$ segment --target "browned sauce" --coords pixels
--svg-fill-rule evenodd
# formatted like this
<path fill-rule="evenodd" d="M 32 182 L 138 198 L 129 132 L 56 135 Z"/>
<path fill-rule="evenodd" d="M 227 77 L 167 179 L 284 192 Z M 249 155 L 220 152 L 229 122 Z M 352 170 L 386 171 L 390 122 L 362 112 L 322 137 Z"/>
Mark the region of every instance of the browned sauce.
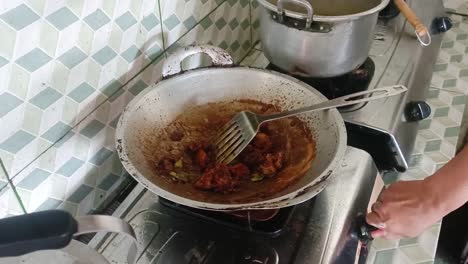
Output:
<path fill-rule="evenodd" d="M 278 196 L 282 191 L 302 177 L 310 167 L 315 155 L 315 144 L 311 132 L 304 122 L 295 117 L 275 121 L 267 123 L 274 150 L 285 152 L 285 164 L 279 172 L 273 177 L 257 181 L 246 180 L 235 191 L 227 193 L 218 193 L 196 189 L 193 184 L 201 175 L 200 168 L 194 163 L 193 158 L 186 151 L 187 146 L 196 142 L 209 141 L 214 138 L 218 130 L 225 124 L 237 113 L 244 110 L 252 111 L 258 114 L 269 114 L 281 111 L 278 107 L 252 100 L 238 100 L 240 101 L 212 103 L 188 109 L 181 114 L 159 135 L 147 135 L 141 138 L 140 145 L 144 146 L 142 150 L 146 159 L 150 166 L 155 167 L 151 180 L 163 189 L 184 197 L 200 201 L 216 203 L 236 203 L 253 202 Z M 171 169 L 173 175 L 168 175 L 160 170 L 158 166 L 162 159 L 170 159 L 179 163 Z"/>

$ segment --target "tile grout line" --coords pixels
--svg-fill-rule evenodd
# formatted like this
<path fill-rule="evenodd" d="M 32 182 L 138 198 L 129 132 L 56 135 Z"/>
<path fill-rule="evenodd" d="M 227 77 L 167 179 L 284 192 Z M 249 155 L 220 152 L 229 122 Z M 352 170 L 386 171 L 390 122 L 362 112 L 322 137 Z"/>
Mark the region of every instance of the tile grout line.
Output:
<path fill-rule="evenodd" d="M 7 178 L 8 184 L 11 188 L 15 195 L 15 197 L 21 208 L 24 214 L 27 214 L 26 208 L 25 207 L 20 196 L 15 187 L 7 171 L 2 159 L 0 157 L 0 163 L 1 167 Z"/>

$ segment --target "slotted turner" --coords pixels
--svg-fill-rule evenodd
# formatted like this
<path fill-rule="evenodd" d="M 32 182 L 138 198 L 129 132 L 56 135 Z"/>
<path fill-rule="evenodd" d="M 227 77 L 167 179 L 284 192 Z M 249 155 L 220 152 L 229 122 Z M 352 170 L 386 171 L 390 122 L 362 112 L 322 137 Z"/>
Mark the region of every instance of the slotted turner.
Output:
<path fill-rule="evenodd" d="M 214 140 L 217 153 L 215 162 L 220 163 L 228 164 L 234 160 L 250 142 L 254 138 L 258 131 L 261 124 L 267 122 L 283 118 L 289 117 L 308 112 L 323 110 L 351 105 L 398 95 L 408 90 L 404 85 L 393 85 L 395 86 L 383 87 L 372 90 L 355 93 L 317 104 L 311 106 L 269 115 L 260 115 L 247 111 L 243 111 L 235 115 L 220 131 Z M 369 96 L 362 98 L 359 97 L 367 95 Z"/>

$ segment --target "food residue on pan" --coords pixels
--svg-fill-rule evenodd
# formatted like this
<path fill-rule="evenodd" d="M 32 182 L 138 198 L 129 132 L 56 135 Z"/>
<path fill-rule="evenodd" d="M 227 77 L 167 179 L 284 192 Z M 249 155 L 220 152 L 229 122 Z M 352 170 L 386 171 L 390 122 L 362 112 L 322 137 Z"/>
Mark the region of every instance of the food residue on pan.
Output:
<path fill-rule="evenodd" d="M 252 111 L 258 114 L 270 114 L 282 111 L 278 107 L 253 100 L 239 100 L 230 102 L 212 103 L 191 108 L 180 115 L 160 133 L 151 137 L 147 136 L 143 138 L 143 152 L 147 160 L 154 169 L 153 179 L 157 184 L 171 192 L 194 199 L 210 202 L 246 202 L 273 196 L 298 180 L 308 171 L 315 156 L 315 143 L 306 123 L 295 117 L 269 122 L 262 125 L 259 132 L 254 139 L 231 164 L 215 164 L 215 149 L 210 140 L 214 138 L 221 127 L 225 124 L 237 113 L 244 110 Z"/>

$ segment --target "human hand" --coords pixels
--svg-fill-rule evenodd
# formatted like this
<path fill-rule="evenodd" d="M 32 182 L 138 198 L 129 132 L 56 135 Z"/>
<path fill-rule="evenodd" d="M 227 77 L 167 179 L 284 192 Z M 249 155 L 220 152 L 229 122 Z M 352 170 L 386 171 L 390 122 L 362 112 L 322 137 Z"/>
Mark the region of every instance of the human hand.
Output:
<path fill-rule="evenodd" d="M 406 237 L 416 237 L 439 220 L 445 215 L 438 205 L 438 198 L 433 194 L 432 187 L 428 181 L 422 180 L 420 181 L 402 181 L 391 185 L 388 189 L 384 190 L 372 207 L 372 212 L 367 215 L 367 222 L 380 229 L 372 233 L 373 237 L 383 237 L 390 240 L 394 240 Z"/>

